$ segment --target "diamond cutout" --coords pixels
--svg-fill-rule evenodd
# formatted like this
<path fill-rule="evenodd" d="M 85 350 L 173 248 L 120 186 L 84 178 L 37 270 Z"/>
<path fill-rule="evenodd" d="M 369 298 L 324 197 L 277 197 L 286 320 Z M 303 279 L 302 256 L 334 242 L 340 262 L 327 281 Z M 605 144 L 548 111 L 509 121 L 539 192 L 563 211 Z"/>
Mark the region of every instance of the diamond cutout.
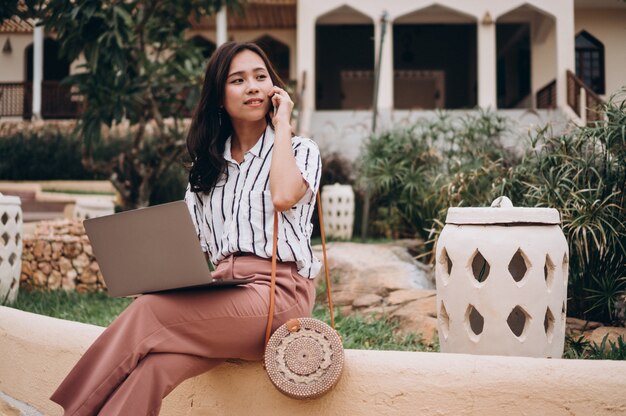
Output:
<path fill-rule="evenodd" d="M 18 212 L 15 217 L 15 222 L 18 223 L 19 223 L 20 219 L 20 213 Z"/>
<path fill-rule="evenodd" d="M 544 319 L 544 329 L 547 336 L 548 342 L 551 342 L 554 334 L 554 329 L 555 319 L 549 307 L 548 307 L 545 314 Z"/>
<path fill-rule="evenodd" d="M 507 319 L 507 323 L 509 327 L 515 336 L 519 338 L 523 338 L 527 329 L 529 325 L 530 317 L 526 311 L 522 307 L 518 305 L 512 310 Z"/>
<path fill-rule="evenodd" d="M 563 259 L 562 269 L 563 271 L 563 280 L 565 288 L 567 289 L 568 283 L 568 260 L 567 253 L 565 253 Z"/>
<path fill-rule="evenodd" d="M 465 321 L 466 327 L 471 331 L 470 335 L 474 335 L 474 339 L 483 332 L 484 326 L 484 319 L 483 317 L 474 306 L 470 304 L 466 312 L 465 317 Z"/>
<path fill-rule="evenodd" d="M 544 267 L 544 275 L 546 284 L 549 290 L 551 289 L 554 278 L 554 272 L 556 268 L 556 267 L 548 254 L 546 256 Z"/>
<path fill-rule="evenodd" d="M 524 279 L 529 268 L 530 264 L 522 250 L 518 249 L 511 260 L 508 266 L 508 269 L 511 275 L 516 282 L 519 282 Z"/>
<path fill-rule="evenodd" d="M 9 217 L 7 213 L 5 211 L 1 217 L 0 216 L 0 220 L 4 226 L 5 225 L 6 225 L 9 219 Z"/>
<path fill-rule="evenodd" d="M 445 246 L 442 250 L 439 260 L 439 263 L 441 263 L 444 277 L 444 281 L 445 280 L 450 277 L 450 275 L 452 268 L 453 263 L 448 254 L 446 248 L 445 250 Z"/>
<path fill-rule="evenodd" d="M 490 265 L 480 252 L 477 250 L 474 254 L 472 262 L 472 272 L 475 279 L 480 283 L 484 282 L 489 275 L 490 269 Z"/>
<path fill-rule="evenodd" d="M 448 338 L 449 330 L 449 316 L 443 302 L 441 302 L 441 307 L 439 317 L 439 322 L 443 337 L 446 339 Z"/>
<path fill-rule="evenodd" d="M 19 246 L 21 239 L 21 237 L 19 233 L 16 233 L 15 238 L 16 247 L 17 246 Z"/>
<path fill-rule="evenodd" d="M 0 237 L 6 247 L 7 243 L 8 244 L 10 237 L 8 233 L 6 232 L 4 232 L 1 237 Z"/>
<path fill-rule="evenodd" d="M 2 263 L 4 260 L 0 255 L 0 265 L 2 265 Z"/>
<path fill-rule="evenodd" d="M 10 265 L 13 266 L 17 257 L 18 256 L 14 253 L 11 253 L 8 260 Z"/>

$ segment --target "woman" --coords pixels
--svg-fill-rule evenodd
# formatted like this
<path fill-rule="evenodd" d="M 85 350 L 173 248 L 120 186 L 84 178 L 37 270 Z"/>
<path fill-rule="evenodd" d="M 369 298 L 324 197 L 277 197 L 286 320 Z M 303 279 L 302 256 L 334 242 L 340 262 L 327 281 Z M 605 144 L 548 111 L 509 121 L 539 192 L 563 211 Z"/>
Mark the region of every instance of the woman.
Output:
<path fill-rule="evenodd" d="M 290 119 L 293 103 L 264 53 L 254 44 L 229 42 L 218 48 L 208 63 L 200 100 L 195 112 L 187 139 L 187 147 L 193 162 L 190 172 L 190 182 L 185 196 L 203 251 L 216 268 L 214 277 L 255 278 L 254 283 L 227 289 L 141 295 L 109 326 L 82 357 L 51 398 L 64 407 L 66 415 L 157 415 L 165 396 L 184 380 L 213 368 L 228 358 L 259 360 L 263 355 L 265 329 L 268 317 L 274 210 L 279 211 L 278 257 L 274 329 L 291 318 L 311 315 L 315 292 L 312 280 L 319 271 L 320 263 L 313 255 L 310 245 L 311 225 L 310 221 L 321 174 L 319 150 L 313 141 L 291 136 Z"/>

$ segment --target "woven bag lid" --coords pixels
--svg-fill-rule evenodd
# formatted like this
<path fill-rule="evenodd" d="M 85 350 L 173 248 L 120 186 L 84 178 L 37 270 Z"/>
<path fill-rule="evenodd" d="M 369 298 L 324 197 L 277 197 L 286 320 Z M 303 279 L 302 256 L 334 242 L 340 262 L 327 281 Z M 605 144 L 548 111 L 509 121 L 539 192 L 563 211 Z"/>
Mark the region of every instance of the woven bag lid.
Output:
<path fill-rule="evenodd" d="M 534 208 L 514 207 L 510 199 L 504 196 L 502 196 L 493 201 L 490 207 L 449 208 L 446 219 L 446 224 L 455 224 L 459 225 L 476 224 L 545 224 L 556 225 L 560 224 L 560 216 L 558 210 L 551 208 Z"/>

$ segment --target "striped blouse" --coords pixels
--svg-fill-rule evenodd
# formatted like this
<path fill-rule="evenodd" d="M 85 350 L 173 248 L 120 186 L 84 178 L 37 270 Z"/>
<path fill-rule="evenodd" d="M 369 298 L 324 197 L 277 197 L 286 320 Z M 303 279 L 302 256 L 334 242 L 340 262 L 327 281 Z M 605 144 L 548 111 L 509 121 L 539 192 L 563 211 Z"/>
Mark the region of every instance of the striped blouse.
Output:
<path fill-rule="evenodd" d="M 188 185 L 185 198 L 203 250 L 207 252 L 214 266 L 234 252 L 249 252 L 264 258 L 271 258 L 274 208 L 269 188 L 269 177 L 274 139 L 274 130 L 269 126 L 255 146 L 245 153 L 244 159 L 240 164 L 231 157 L 231 139 L 226 140 L 224 157 L 227 162 L 227 169 L 219 178 L 214 188 L 209 193 L 192 193 Z M 300 275 L 310 279 L 315 278 L 321 268 L 320 262 L 313 254 L 310 241 L 313 228 L 311 221 L 321 177 L 321 160 L 319 150 L 315 142 L 309 139 L 295 136 L 291 139 L 296 163 L 308 185 L 308 189 L 304 196 L 290 209 L 279 214 L 277 260 L 283 262 L 295 261 Z"/>

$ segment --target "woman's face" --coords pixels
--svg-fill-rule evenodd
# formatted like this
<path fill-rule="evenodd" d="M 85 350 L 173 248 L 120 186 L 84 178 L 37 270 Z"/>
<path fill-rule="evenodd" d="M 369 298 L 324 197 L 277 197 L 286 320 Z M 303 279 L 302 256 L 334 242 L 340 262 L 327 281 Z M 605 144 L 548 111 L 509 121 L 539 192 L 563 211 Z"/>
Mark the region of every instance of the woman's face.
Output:
<path fill-rule="evenodd" d="M 262 120 L 268 112 L 271 100 L 268 95 L 272 90 L 273 84 L 264 62 L 260 56 L 248 49 L 236 54 L 231 63 L 225 87 L 224 104 L 225 109 L 233 122 L 252 122 Z"/>

